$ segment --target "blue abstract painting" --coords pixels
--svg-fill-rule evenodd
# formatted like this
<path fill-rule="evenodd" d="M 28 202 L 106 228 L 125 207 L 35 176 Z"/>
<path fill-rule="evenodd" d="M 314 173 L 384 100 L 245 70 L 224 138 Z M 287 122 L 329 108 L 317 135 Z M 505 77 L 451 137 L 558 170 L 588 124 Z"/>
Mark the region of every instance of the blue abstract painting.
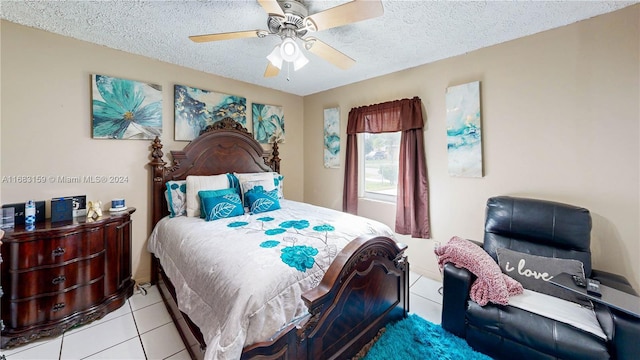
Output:
<path fill-rule="evenodd" d="M 266 144 L 276 142 L 280 143 L 284 142 L 285 137 L 284 116 L 283 107 L 278 106 L 253 103 L 252 106 L 253 133 L 256 140 L 262 144 Z"/>
<path fill-rule="evenodd" d="M 174 90 L 175 122 L 175 128 L 174 139 L 190 141 L 197 137 L 206 127 L 224 118 L 231 118 L 246 127 L 246 98 L 238 96 L 223 94 L 211 91 L 179 85 L 175 85 Z"/>
<path fill-rule="evenodd" d="M 92 137 L 100 139 L 152 139 L 162 134 L 162 87 L 158 85 L 94 74 L 92 78 Z"/>
<path fill-rule="evenodd" d="M 340 135 L 339 108 L 324 109 L 324 168 L 340 168 Z"/>
<path fill-rule="evenodd" d="M 481 129 L 480 94 L 480 81 L 470 83 L 449 87 L 446 94 L 446 112 L 448 159 L 448 170 L 450 176 L 461 177 L 483 177 Z"/>

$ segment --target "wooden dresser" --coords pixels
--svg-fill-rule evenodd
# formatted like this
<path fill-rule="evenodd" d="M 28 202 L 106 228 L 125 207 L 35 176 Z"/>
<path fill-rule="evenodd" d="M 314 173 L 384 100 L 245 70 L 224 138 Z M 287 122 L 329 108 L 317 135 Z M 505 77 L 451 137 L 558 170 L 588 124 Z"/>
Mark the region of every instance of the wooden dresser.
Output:
<path fill-rule="evenodd" d="M 35 230 L 27 231 L 23 225 L 6 231 L 1 248 L 2 260 L 0 278 L 3 294 L 1 300 L 1 318 L 4 323 L 0 347 L 5 348 L 16 346 L 46 336 L 57 336 L 74 326 L 95 320 L 120 307 L 133 292 L 134 285 L 131 268 L 131 214 L 135 212 L 135 207 L 116 213 L 105 212 L 102 217 L 94 221 L 88 221 L 84 216 L 69 222 L 52 223 L 48 220 L 44 223 L 36 224 Z"/>

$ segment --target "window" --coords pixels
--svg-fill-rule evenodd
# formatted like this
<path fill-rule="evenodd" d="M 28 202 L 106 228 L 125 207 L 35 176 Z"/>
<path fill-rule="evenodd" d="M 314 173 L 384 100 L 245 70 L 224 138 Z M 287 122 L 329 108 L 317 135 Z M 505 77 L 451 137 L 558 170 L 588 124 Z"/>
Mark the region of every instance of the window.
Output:
<path fill-rule="evenodd" d="M 387 166 L 395 162 L 398 169 L 396 201 L 400 201 L 396 207 L 396 222 L 395 231 L 400 234 L 409 234 L 413 237 L 430 238 L 427 173 L 424 146 L 422 107 L 420 98 L 415 97 L 377 104 L 352 108 L 349 113 L 347 127 L 347 141 L 343 199 L 343 211 L 357 215 L 359 197 L 383 196 L 392 201 L 393 195 L 379 192 L 393 192 L 393 184 L 385 189 L 373 189 L 374 181 L 367 187 L 366 173 L 373 176 L 378 172 L 378 183 L 384 183 L 384 177 L 380 182 L 381 173 L 386 173 L 381 155 L 376 156 L 377 151 L 385 152 L 388 159 Z M 373 135 L 368 135 L 366 139 L 371 143 L 365 147 L 365 134 L 378 134 L 383 140 L 374 140 Z M 390 133 L 402 131 L 401 135 L 397 137 L 400 141 L 388 137 Z M 370 160 L 364 159 L 370 154 Z M 400 152 L 403 156 L 400 160 Z M 381 149 L 373 148 L 377 146 Z"/>
<path fill-rule="evenodd" d="M 359 187 L 364 191 L 363 197 L 394 202 L 396 201 L 397 187 L 399 168 L 399 148 L 401 132 L 394 132 L 390 133 L 363 133 L 363 148 L 361 153 L 362 173 L 360 177 L 363 185 Z"/>

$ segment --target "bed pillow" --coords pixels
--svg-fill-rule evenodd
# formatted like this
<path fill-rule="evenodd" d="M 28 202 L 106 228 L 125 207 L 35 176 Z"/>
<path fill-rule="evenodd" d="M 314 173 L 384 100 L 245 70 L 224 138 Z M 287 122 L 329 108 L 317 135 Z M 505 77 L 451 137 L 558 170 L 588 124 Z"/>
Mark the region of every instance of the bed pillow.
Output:
<path fill-rule="evenodd" d="M 283 182 L 284 176 L 276 172 L 273 172 L 272 174 L 274 178 L 274 184 L 275 186 L 278 190 L 278 198 L 281 199 L 283 198 Z"/>
<path fill-rule="evenodd" d="M 205 205 L 204 204 L 204 200 L 208 198 L 221 197 L 225 195 L 232 194 L 239 195 L 234 188 L 227 188 L 229 189 L 215 190 L 202 190 L 198 192 L 198 196 L 200 200 L 200 209 L 204 209 Z M 204 219 L 207 212 L 201 211 L 200 217 Z"/>
<path fill-rule="evenodd" d="M 535 255 L 519 252 L 504 248 L 497 248 L 498 263 L 503 272 L 516 280 L 522 284 L 524 288 L 556 297 L 577 303 L 585 307 L 592 308 L 592 303 L 585 297 L 579 295 L 548 282 L 555 276 L 565 272 L 573 275 L 577 275 L 583 278 L 585 277 L 583 263 L 579 260 L 555 258 Z"/>
<path fill-rule="evenodd" d="M 181 180 L 179 181 L 170 181 L 166 182 L 166 192 L 167 206 L 170 213 L 170 217 L 182 216 L 186 215 L 186 180 Z"/>
<path fill-rule="evenodd" d="M 186 201 L 187 199 L 186 208 L 186 215 L 190 217 L 200 217 L 200 200 L 197 193 L 202 190 L 218 190 L 230 188 L 228 178 L 225 173 L 220 175 L 206 176 L 187 176 L 186 181 Z"/>
<path fill-rule="evenodd" d="M 204 219 L 207 221 L 211 221 L 224 218 L 228 218 L 243 215 L 244 213 L 244 208 L 239 196 L 234 189 L 228 189 L 227 194 L 216 196 L 208 196 L 209 194 L 203 194 L 201 204 L 202 202 L 201 212 L 205 214 Z M 203 193 L 203 191 L 199 192 Z"/>
<path fill-rule="evenodd" d="M 241 196 L 242 196 L 242 193 L 239 180 L 233 173 L 228 173 L 226 174 L 229 182 L 229 187 L 235 189 L 236 193 Z"/>
<path fill-rule="evenodd" d="M 267 192 L 263 190 L 262 186 L 256 186 L 248 191 L 245 195 L 249 204 L 249 209 L 252 214 L 256 214 L 270 211 L 280 209 L 280 205 L 277 192 L 277 188 Z"/>
<path fill-rule="evenodd" d="M 249 203 L 245 193 L 257 186 L 261 186 L 264 191 L 271 191 L 276 189 L 273 173 L 269 172 L 262 172 L 260 173 L 233 173 L 238 179 L 240 184 L 241 192 L 241 197 L 245 206 L 249 206 Z"/>

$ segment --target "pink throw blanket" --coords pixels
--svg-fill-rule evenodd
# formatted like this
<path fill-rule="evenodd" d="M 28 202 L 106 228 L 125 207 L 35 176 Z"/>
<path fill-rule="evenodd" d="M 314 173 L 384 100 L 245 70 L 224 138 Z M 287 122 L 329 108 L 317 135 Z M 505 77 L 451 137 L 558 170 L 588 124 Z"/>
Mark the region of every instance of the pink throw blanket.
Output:
<path fill-rule="evenodd" d="M 503 305 L 507 305 L 509 296 L 523 294 L 523 288 L 520 283 L 503 273 L 498 265 L 489 254 L 485 252 L 482 248 L 467 240 L 454 236 L 446 244 L 435 249 L 435 253 L 438 257 L 438 264 L 441 270 L 446 262 L 452 262 L 455 266 L 467 269 L 477 277 L 471 287 L 470 294 L 471 299 L 480 305 L 483 306 L 490 302 Z"/>

